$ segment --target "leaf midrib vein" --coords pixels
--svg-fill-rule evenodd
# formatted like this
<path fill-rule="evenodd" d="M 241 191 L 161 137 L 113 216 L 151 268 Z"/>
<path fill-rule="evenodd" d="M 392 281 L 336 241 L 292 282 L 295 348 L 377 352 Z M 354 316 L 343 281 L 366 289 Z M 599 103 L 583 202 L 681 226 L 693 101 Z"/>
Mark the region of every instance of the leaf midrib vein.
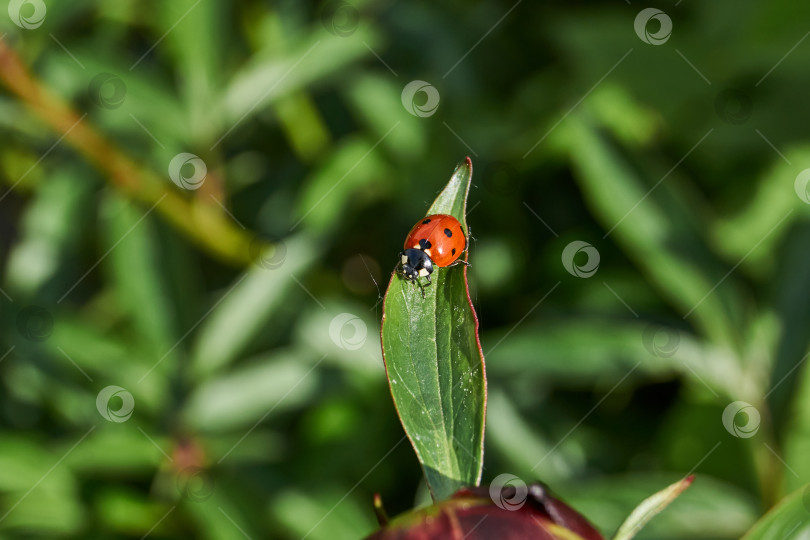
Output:
<path fill-rule="evenodd" d="M 413 371 L 418 378 L 418 373 L 416 369 L 413 353 L 413 329 L 410 304 L 407 300 L 405 291 L 405 287 L 400 287 L 400 291 L 402 295 L 402 299 L 408 316 L 408 354 Z M 435 432 L 441 433 L 446 437 L 447 434 L 442 413 L 442 423 L 445 430 L 440 430 L 435 421 L 433 416 L 427 407 L 423 392 L 422 393 L 421 385 L 417 385 L 421 399 L 420 403 L 422 407 L 426 412 Z M 446 449 L 443 453 L 447 459 L 446 464 L 452 466 L 452 460 L 449 452 Z M 399 379 L 411 395 L 415 397 L 412 391 L 407 386 L 402 377 Z M 441 393 L 439 393 L 439 401 L 440 405 L 439 409 L 441 410 Z M 434 320 L 435 318 L 435 310 L 434 312 Z"/>

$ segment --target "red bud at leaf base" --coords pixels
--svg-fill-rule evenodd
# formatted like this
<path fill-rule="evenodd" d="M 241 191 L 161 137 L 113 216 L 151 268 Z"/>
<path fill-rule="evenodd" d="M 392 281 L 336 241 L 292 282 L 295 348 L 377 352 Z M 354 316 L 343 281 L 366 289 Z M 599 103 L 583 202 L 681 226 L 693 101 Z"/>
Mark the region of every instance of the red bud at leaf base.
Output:
<path fill-rule="evenodd" d="M 604 540 L 603 536 L 582 516 L 568 505 L 550 495 L 541 484 L 529 485 L 524 501 L 516 501 L 513 486 L 503 486 L 500 504 L 494 502 L 486 488 L 467 488 L 459 490 L 450 499 L 438 502 L 434 505 L 404 514 L 391 521 L 389 525 L 369 536 L 367 540 L 524 540 Z M 503 504 L 503 500 L 510 501 L 508 505 Z"/>

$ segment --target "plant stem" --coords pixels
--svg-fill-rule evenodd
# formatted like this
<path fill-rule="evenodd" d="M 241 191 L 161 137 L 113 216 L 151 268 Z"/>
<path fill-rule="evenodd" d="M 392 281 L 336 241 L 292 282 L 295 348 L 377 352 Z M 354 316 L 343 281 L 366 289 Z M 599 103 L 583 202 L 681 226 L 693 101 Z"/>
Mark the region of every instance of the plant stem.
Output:
<path fill-rule="evenodd" d="M 13 50 L 0 39 L 0 83 L 13 93 L 45 123 L 105 174 L 106 180 L 127 196 L 148 206 L 153 206 L 174 226 L 211 254 L 227 263 L 235 265 L 248 265 L 251 260 L 249 247 L 253 235 L 236 227 L 227 215 L 212 201 L 193 199 L 183 195 L 169 183 L 152 171 L 139 166 L 128 156 L 92 127 L 86 119 L 87 113 L 81 115 L 34 77 Z"/>

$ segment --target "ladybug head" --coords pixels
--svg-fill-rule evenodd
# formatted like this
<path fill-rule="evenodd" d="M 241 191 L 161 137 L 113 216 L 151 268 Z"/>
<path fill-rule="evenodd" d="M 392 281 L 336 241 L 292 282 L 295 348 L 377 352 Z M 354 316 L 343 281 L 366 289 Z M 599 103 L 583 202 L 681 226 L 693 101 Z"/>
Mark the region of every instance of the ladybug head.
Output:
<path fill-rule="evenodd" d="M 420 277 L 425 277 L 430 275 L 433 270 L 433 264 L 431 259 L 423 250 L 412 248 L 401 252 L 401 273 L 406 280 L 415 281 Z"/>

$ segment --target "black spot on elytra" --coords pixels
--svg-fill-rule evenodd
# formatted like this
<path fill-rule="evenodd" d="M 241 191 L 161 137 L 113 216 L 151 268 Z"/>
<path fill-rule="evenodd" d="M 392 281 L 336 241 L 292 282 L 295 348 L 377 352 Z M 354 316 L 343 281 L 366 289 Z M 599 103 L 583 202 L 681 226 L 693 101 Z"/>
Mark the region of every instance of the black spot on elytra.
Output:
<path fill-rule="evenodd" d="M 420 239 L 419 241 L 419 245 L 421 249 L 426 250 L 424 249 L 429 249 L 433 246 L 430 242 L 425 239 Z"/>
<path fill-rule="evenodd" d="M 423 224 L 427 224 L 431 222 L 431 220 L 430 219 L 426 219 L 421 223 Z"/>
<path fill-rule="evenodd" d="M 444 234 L 449 238 L 452 237 L 452 232 L 449 228 L 445 228 L 444 230 Z"/>
<path fill-rule="evenodd" d="M 451 251 L 451 253 L 453 256 L 454 254 L 455 256 L 456 250 L 454 247 Z"/>

